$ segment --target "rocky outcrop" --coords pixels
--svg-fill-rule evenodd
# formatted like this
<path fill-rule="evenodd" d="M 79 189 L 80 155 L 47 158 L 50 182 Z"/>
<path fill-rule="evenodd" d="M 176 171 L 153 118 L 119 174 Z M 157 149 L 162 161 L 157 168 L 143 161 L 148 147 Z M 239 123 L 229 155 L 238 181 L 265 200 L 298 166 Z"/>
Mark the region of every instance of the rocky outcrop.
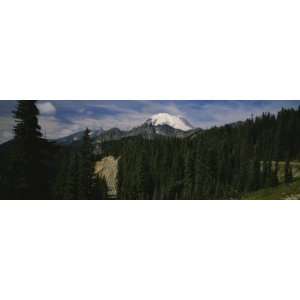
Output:
<path fill-rule="evenodd" d="M 117 194 L 117 182 L 118 162 L 119 158 L 116 159 L 112 156 L 106 156 L 108 157 L 104 157 L 101 161 L 97 161 L 95 165 L 95 174 L 97 174 L 106 180 L 108 188 L 108 196 L 111 198 L 115 198 Z"/>

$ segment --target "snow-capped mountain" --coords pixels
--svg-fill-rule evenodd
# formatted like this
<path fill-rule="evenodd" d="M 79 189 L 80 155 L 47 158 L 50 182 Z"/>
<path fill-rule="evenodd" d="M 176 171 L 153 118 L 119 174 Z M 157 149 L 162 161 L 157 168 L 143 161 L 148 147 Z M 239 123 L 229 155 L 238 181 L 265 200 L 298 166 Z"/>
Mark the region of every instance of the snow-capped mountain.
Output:
<path fill-rule="evenodd" d="M 154 126 L 163 125 L 167 125 L 176 129 L 187 131 L 193 129 L 193 126 L 185 119 L 181 117 L 173 115 L 166 113 L 160 113 L 153 115 L 151 118 L 146 121 L 148 124 L 152 124 Z"/>
<path fill-rule="evenodd" d="M 121 130 L 118 128 L 112 128 L 108 130 L 104 130 L 101 128 L 98 130 L 91 130 L 91 137 L 95 143 L 101 143 L 106 141 L 117 140 L 128 137 L 141 136 L 147 139 L 152 139 L 159 136 L 184 138 L 191 135 L 195 132 L 199 131 L 201 129 L 194 129 L 192 125 L 188 121 L 181 117 L 172 115 L 167 113 L 160 113 L 153 116 L 141 125 L 130 130 Z M 83 131 L 71 135 L 57 140 L 58 143 L 63 144 L 71 144 L 75 142 L 80 141 L 83 135 Z"/>

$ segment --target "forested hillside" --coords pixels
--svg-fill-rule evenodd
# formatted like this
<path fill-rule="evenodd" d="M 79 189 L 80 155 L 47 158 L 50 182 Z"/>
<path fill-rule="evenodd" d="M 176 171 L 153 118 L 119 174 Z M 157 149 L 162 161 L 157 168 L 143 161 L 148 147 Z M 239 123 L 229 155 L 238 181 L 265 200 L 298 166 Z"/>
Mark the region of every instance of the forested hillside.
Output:
<path fill-rule="evenodd" d="M 94 155 L 94 147 L 88 129 L 85 130 L 81 141 L 70 146 L 65 147 L 49 141 L 42 137 L 41 129 L 38 122 L 39 112 L 36 105 L 36 101 L 23 100 L 18 102 L 18 106 L 13 113 L 15 120 L 14 135 L 14 139 L 0 146 L 0 161 L 1 165 L 0 174 L 0 199 L 105 199 L 107 189 L 105 181 L 94 173 L 95 156 Z"/>
<path fill-rule="evenodd" d="M 108 143 L 104 145 L 107 153 L 120 157 L 118 177 L 118 198 L 124 199 L 237 199 L 250 192 L 269 187 L 273 187 L 279 184 L 279 164 L 284 164 L 284 174 L 283 179 L 287 184 L 293 180 L 293 174 L 290 162 L 300 159 L 300 110 L 288 109 L 282 109 L 277 116 L 267 113 L 257 118 L 217 128 L 206 130 L 190 138 L 183 139 L 169 138 L 160 138 L 153 140 L 148 140 L 140 138 L 135 138 Z"/>

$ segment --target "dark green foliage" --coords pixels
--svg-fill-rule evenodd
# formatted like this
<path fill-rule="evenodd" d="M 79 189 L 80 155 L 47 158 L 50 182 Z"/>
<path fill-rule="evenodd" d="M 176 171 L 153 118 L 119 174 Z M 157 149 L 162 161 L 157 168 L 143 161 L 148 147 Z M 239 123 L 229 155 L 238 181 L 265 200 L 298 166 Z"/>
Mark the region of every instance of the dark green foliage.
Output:
<path fill-rule="evenodd" d="M 8 198 L 17 199 L 46 199 L 50 197 L 49 183 L 51 172 L 49 165 L 51 146 L 46 140 L 42 138 L 41 129 L 38 123 L 38 118 L 39 112 L 35 101 L 23 100 L 18 102 L 17 108 L 14 112 L 14 116 L 16 124 L 14 128 L 14 133 L 13 148 L 10 156 L 10 160 L 7 172 L 7 179 L 9 182 L 7 191 L 6 191 Z"/>
<path fill-rule="evenodd" d="M 93 199 L 98 200 L 108 199 L 107 198 L 107 189 L 108 191 L 107 185 L 105 179 L 102 178 L 98 176 L 95 179 L 94 183 L 93 192 Z"/>
<path fill-rule="evenodd" d="M 260 161 L 256 156 L 251 162 L 250 166 L 249 175 L 249 180 L 246 189 L 248 191 L 258 190 L 262 185 L 261 180 L 262 175 L 261 174 Z"/>
<path fill-rule="evenodd" d="M 152 195 L 152 199 L 233 199 L 240 198 L 243 194 L 263 188 L 279 185 L 278 174 L 278 161 L 285 159 L 286 153 L 290 153 L 290 158 L 296 160 L 300 158 L 300 139 L 296 138 L 300 135 L 300 110 L 288 109 L 282 109 L 277 116 L 267 113 L 259 117 L 253 118 L 246 121 L 211 129 L 205 130 L 191 138 L 182 139 L 170 138 L 159 138 L 152 140 L 146 140 L 138 137 L 104 144 L 103 149 L 121 158 L 119 162 L 118 185 L 118 198 L 123 199 L 131 199 L 148 198 L 148 195 Z M 287 166 L 286 181 L 290 182 L 292 178 L 291 168 Z M 146 189 L 144 177 L 149 184 Z M 146 160 L 147 168 L 142 167 Z"/>
<path fill-rule="evenodd" d="M 278 165 L 278 161 L 276 161 L 275 163 L 275 167 L 273 172 L 272 170 L 271 185 L 273 187 L 274 187 L 278 185 L 279 184 L 278 175 L 279 168 Z"/>
<path fill-rule="evenodd" d="M 285 165 L 285 175 L 284 180 L 285 178 L 285 183 L 291 183 L 293 180 L 292 168 L 291 168 L 289 159 L 287 159 Z"/>
<path fill-rule="evenodd" d="M 67 192 L 67 182 L 69 181 L 68 177 L 70 168 L 69 167 L 70 163 L 69 159 L 70 155 L 69 151 L 66 149 L 60 149 L 60 151 L 58 155 L 57 172 L 56 174 L 55 183 L 53 187 L 53 198 L 56 199 L 64 199 Z"/>
<path fill-rule="evenodd" d="M 183 198 L 186 199 L 192 199 L 193 195 L 194 179 L 195 175 L 194 156 L 191 150 L 187 152 L 187 153 L 184 166 L 183 188 Z"/>
<path fill-rule="evenodd" d="M 93 152 L 93 145 L 90 136 L 90 131 L 86 129 L 81 143 L 75 147 L 66 147 L 62 149 L 60 155 L 59 153 L 60 160 L 54 187 L 54 199 L 71 199 L 73 200 L 80 199 L 84 200 L 89 199 L 106 199 L 107 195 L 107 186 L 105 180 L 95 175 L 94 171 L 95 159 Z"/>
<path fill-rule="evenodd" d="M 136 183 L 136 199 L 152 199 L 152 179 L 150 175 L 150 168 L 148 164 L 147 156 L 143 151 L 137 158 L 137 162 Z"/>
<path fill-rule="evenodd" d="M 79 163 L 79 175 L 78 173 L 79 188 L 78 197 L 81 199 L 92 199 L 93 193 L 94 167 L 93 152 L 93 148 L 89 129 L 86 129 L 84 133 L 83 139 L 79 154 L 80 158 Z"/>
<path fill-rule="evenodd" d="M 80 199 L 79 194 L 80 188 L 79 179 L 80 181 L 79 174 L 79 170 L 80 172 L 79 165 L 79 156 L 77 152 L 73 152 L 70 156 L 68 165 L 65 176 L 66 179 L 64 188 L 64 192 L 62 198 L 65 199 Z"/>

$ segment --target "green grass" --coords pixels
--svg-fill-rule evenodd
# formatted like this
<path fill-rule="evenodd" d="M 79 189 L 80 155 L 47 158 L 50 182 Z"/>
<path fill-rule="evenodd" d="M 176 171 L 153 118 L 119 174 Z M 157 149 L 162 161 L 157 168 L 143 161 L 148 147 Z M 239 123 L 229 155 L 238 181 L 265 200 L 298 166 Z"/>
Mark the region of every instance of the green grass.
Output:
<path fill-rule="evenodd" d="M 284 179 L 285 162 L 281 161 L 279 163 L 279 170 L 278 175 L 280 183 L 281 182 L 278 186 L 269 188 L 262 189 L 255 192 L 250 193 L 242 197 L 242 199 L 265 200 L 296 199 L 300 199 L 300 162 L 293 161 L 289 164 L 291 164 L 294 180 L 291 184 L 287 184 L 283 183 Z M 275 168 L 275 162 L 273 162 L 272 167 Z"/>
<path fill-rule="evenodd" d="M 246 195 L 241 199 L 258 200 L 270 200 L 291 199 L 300 199 L 300 178 L 296 178 L 292 183 L 288 184 L 282 183 L 279 185 L 275 187 L 271 188 L 262 189 L 252 193 Z"/>

